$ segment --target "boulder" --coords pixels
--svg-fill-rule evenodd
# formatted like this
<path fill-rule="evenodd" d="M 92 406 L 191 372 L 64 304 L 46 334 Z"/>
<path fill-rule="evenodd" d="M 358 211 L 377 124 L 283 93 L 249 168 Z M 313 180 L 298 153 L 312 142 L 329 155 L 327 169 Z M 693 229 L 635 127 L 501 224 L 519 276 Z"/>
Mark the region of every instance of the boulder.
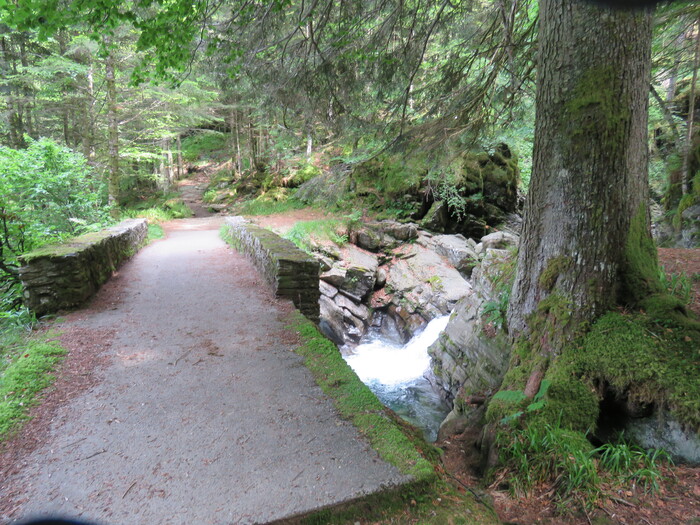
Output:
<path fill-rule="evenodd" d="M 346 277 L 347 272 L 345 268 L 342 268 L 336 265 L 334 265 L 329 271 L 323 272 L 320 276 L 320 280 L 325 282 L 337 288 L 341 287 Z"/>
<path fill-rule="evenodd" d="M 475 247 L 479 254 L 487 249 L 506 249 L 512 247 L 517 247 L 519 243 L 519 237 L 511 233 L 503 231 L 498 231 L 487 235 L 481 238 L 480 243 Z"/>
<path fill-rule="evenodd" d="M 351 233 L 351 241 L 361 248 L 374 252 L 394 248 L 402 242 L 405 242 L 416 238 L 418 233 L 417 225 L 410 223 L 401 223 L 391 220 L 383 221 L 371 221 L 363 224 Z"/>
<path fill-rule="evenodd" d="M 695 431 L 684 429 L 666 410 L 649 417 L 630 420 L 625 429 L 626 434 L 636 441 L 642 447 L 648 449 L 663 449 L 670 454 L 674 461 L 695 465 L 700 465 L 700 437 Z"/>
<path fill-rule="evenodd" d="M 387 285 L 395 296 L 400 299 L 419 286 L 428 285 L 443 314 L 447 314 L 455 304 L 471 290 L 471 286 L 458 271 L 436 253 L 417 245 L 411 245 L 401 258 L 394 263 L 389 271 L 387 278 Z"/>
<path fill-rule="evenodd" d="M 343 310 L 335 304 L 333 300 L 322 294 L 319 300 L 320 312 L 320 318 L 319 327 L 322 333 L 330 339 L 337 345 L 343 345 L 346 341 L 346 326 L 343 320 Z"/>
<path fill-rule="evenodd" d="M 482 318 L 481 313 L 485 299 L 480 293 L 473 292 L 459 302 L 446 328 L 435 343 L 429 349 L 432 369 L 438 383 L 447 399 L 453 400 L 459 395 L 469 395 L 487 390 L 497 389 L 507 369 L 509 357 L 509 345 L 504 335 L 494 335 L 493 331 L 485 330 L 486 323 Z"/>
<path fill-rule="evenodd" d="M 348 245 L 342 248 L 342 259 L 338 264 L 346 271 L 342 282 L 338 285 L 332 282 L 330 283 L 347 292 L 360 299 L 365 298 L 374 288 L 378 266 L 378 261 L 376 256 L 353 245 Z M 324 278 L 325 274 L 320 277 L 328 282 L 331 282 Z"/>
<path fill-rule="evenodd" d="M 424 236 L 419 239 L 419 244 L 432 249 L 441 256 L 446 258 L 456 269 L 469 275 L 478 261 L 478 256 L 474 248 L 476 245 L 473 240 L 465 238 L 462 234 L 457 234 L 453 235 L 434 235 L 429 237 Z"/>

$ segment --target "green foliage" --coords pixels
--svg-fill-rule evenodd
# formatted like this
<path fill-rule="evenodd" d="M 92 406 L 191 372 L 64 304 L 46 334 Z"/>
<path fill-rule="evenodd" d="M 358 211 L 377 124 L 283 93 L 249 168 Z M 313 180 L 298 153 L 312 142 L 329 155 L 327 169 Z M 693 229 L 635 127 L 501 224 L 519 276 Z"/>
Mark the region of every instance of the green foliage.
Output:
<path fill-rule="evenodd" d="M 329 240 L 340 246 L 346 244 L 348 240 L 347 231 L 347 226 L 343 221 L 336 219 L 323 219 L 325 220 L 301 221 L 295 223 L 292 227 L 283 237 L 293 242 L 299 248 L 304 251 L 309 252 L 313 250 L 317 243 Z"/>
<path fill-rule="evenodd" d="M 227 136 L 224 133 L 216 131 L 200 131 L 181 139 L 183 159 L 189 162 L 194 162 L 207 159 L 226 149 Z"/>
<path fill-rule="evenodd" d="M 644 492 L 658 492 L 661 478 L 660 463 L 670 458 L 662 451 L 644 451 L 625 442 L 606 444 L 595 450 L 583 434 L 552 424 L 534 424 L 510 433 L 502 432 L 497 435 L 497 442 L 500 446 L 501 459 L 511 490 L 516 494 L 528 493 L 540 483 L 552 483 L 558 503 L 564 509 L 573 502 L 584 508 L 590 508 L 606 498 L 614 496 L 617 490 L 641 487 Z"/>
<path fill-rule="evenodd" d="M 515 391 L 511 390 L 500 390 L 492 398 L 493 401 L 500 401 L 506 405 L 510 405 L 514 407 L 521 406 L 524 410 L 518 410 L 502 418 L 500 422 L 503 424 L 518 420 L 523 414 L 534 412 L 543 408 L 546 402 L 545 397 L 551 385 L 550 381 L 544 380 L 541 384 L 539 390 L 531 402 L 526 404 L 527 398 L 524 392 L 519 390 Z"/>
<path fill-rule="evenodd" d="M 692 298 L 692 285 L 691 281 L 685 273 L 675 274 L 667 274 L 664 268 L 660 266 L 659 271 L 659 279 L 664 290 L 669 294 L 677 298 L 685 305 L 689 305 Z"/>
<path fill-rule="evenodd" d="M 18 256 L 41 245 L 100 228 L 110 220 L 106 206 L 106 189 L 102 180 L 93 173 L 82 156 L 47 139 L 36 141 L 27 138 L 27 149 L 16 150 L 0 146 L 0 299 L 3 310 L 19 307 Z"/>
<path fill-rule="evenodd" d="M 235 208 L 235 212 L 242 215 L 254 216 L 271 215 L 279 213 L 283 213 L 304 208 L 306 205 L 292 197 L 284 200 L 276 200 L 263 196 L 253 200 L 249 200 L 238 204 Z"/>
<path fill-rule="evenodd" d="M 62 359 L 66 352 L 55 342 L 47 340 L 45 336 L 29 336 L 25 334 L 18 335 L 16 331 L 8 330 L 2 330 L 0 336 L 0 441 L 4 440 L 10 431 L 14 430 L 21 421 L 26 419 L 29 408 L 37 402 L 37 394 L 52 383 L 54 378 L 50 373 Z"/>

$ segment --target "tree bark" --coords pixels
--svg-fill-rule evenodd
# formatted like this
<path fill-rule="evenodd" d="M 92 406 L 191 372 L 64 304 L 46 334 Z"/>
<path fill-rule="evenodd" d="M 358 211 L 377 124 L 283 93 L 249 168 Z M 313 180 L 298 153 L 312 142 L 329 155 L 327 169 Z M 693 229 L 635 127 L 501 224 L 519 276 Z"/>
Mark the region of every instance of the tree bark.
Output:
<path fill-rule="evenodd" d="M 582 2 L 558 0 L 541 0 L 535 138 L 532 179 L 527 201 L 517 272 L 508 312 L 508 328 L 512 337 L 529 336 L 537 341 L 540 354 L 547 356 L 557 355 L 585 326 L 617 302 L 634 303 L 657 288 L 656 253 L 651 237 L 648 204 L 648 181 L 647 121 L 651 42 L 651 14 L 647 11 L 612 11 Z"/>
<path fill-rule="evenodd" d="M 111 49 L 105 61 L 105 75 L 107 102 L 109 172 L 108 187 L 109 202 L 114 214 L 119 201 L 120 164 L 119 159 L 119 127 L 116 83 L 115 72 L 115 60 L 113 52 Z"/>
<path fill-rule="evenodd" d="M 686 133 L 683 156 L 682 175 L 682 190 L 683 195 L 687 195 L 690 191 L 690 185 L 694 174 L 691 172 L 690 168 L 693 145 L 693 139 L 695 124 L 695 100 L 697 95 L 696 88 L 698 69 L 700 62 L 700 34 L 697 33 L 700 31 L 700 20 L 694 26 L 696 29 L 693 63 L 693 71 L 689 95 L 689 106 L 686 127 Z"/>

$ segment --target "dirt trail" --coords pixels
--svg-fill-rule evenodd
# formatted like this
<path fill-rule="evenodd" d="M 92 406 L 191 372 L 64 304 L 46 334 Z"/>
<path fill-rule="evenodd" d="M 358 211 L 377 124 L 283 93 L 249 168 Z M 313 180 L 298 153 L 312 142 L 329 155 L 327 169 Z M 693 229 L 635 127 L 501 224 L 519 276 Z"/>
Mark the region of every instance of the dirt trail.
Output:
<path fill-rule="evenodd" d="M 91 520 L 103 524 L 263 523 L 344 501 L 405 480 L 395 469 L 379 459 L 350 424 L 340 419 L 293 350 L 295 335 L 284 326 L 291 305 L 273 299 L 252 265 L 218 239 L 219 218 L 177 220 L 166 226 L 168 237 L 143 249 L 119 273 L 118 279 L 106 285 L 89 307 L 71 314 L 61 326 L 65 333 L 100 334 L 97 338 L 83 337 L 79 346 L 84 355 L 99 354 L 104 362 L 88 386 L 26 428 L 41 435 L 33 451 L 16 453 L 0 482 L 0 522 L 18 520 L 45 513 Z M 56 391 L 66 391 L 65 379 L 59 379 Z M 73 377 L 89 376 L 93 371 L 84 370 Z"/>

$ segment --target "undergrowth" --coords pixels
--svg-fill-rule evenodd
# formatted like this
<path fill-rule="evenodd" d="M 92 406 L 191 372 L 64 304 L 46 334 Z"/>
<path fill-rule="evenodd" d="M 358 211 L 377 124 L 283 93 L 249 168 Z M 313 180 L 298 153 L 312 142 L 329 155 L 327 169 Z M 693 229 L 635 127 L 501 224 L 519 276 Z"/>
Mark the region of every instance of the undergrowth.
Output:
<path fill-rule="evenodd" d="M 308 206 L 292 197 L 281 200 L 277 200 L 265 197 L 261 197 L 256 199 L 246 201 L 236 204 L 233 209 L 238 215 L 248 215 L 252 216 L 269 215 L 288 212 L 305 208 Z"/>
<path fill-rule="evenodd" d="M 301 221 L 297 222 L 293 226 L 283 237 L 291 241 L 299 248 L 304 251 L 308 252 L 312 251 L 316 242 L 321 241 L 329 240 L 340 246 L 348 243 L 347 226 L 343 221 L 336 219 L 321 219 L 323 220 Z"/>
<path fill-rule="evenodd" d="M 573 504 L 589 509 L 622 489 L 646 493 L 658 493 L 660 486 L 662 464 L 670 462 L 670 458 L 665 452 L 657 450 L 646 451 L 623 440 L 616 443 L 607 443 L 595 449 L 582 433 L 549 424 L 534 424 L 508 432 L 502 431 L 496 439 L 500 446 L 501 460 L 504 467 L 498 474 L 498 481 L 506 483 L 515 496 L 530 494 L 535 487 L 546 484 L 551 485 L 556 495 L 556 502 L 563 511 Z"/>

